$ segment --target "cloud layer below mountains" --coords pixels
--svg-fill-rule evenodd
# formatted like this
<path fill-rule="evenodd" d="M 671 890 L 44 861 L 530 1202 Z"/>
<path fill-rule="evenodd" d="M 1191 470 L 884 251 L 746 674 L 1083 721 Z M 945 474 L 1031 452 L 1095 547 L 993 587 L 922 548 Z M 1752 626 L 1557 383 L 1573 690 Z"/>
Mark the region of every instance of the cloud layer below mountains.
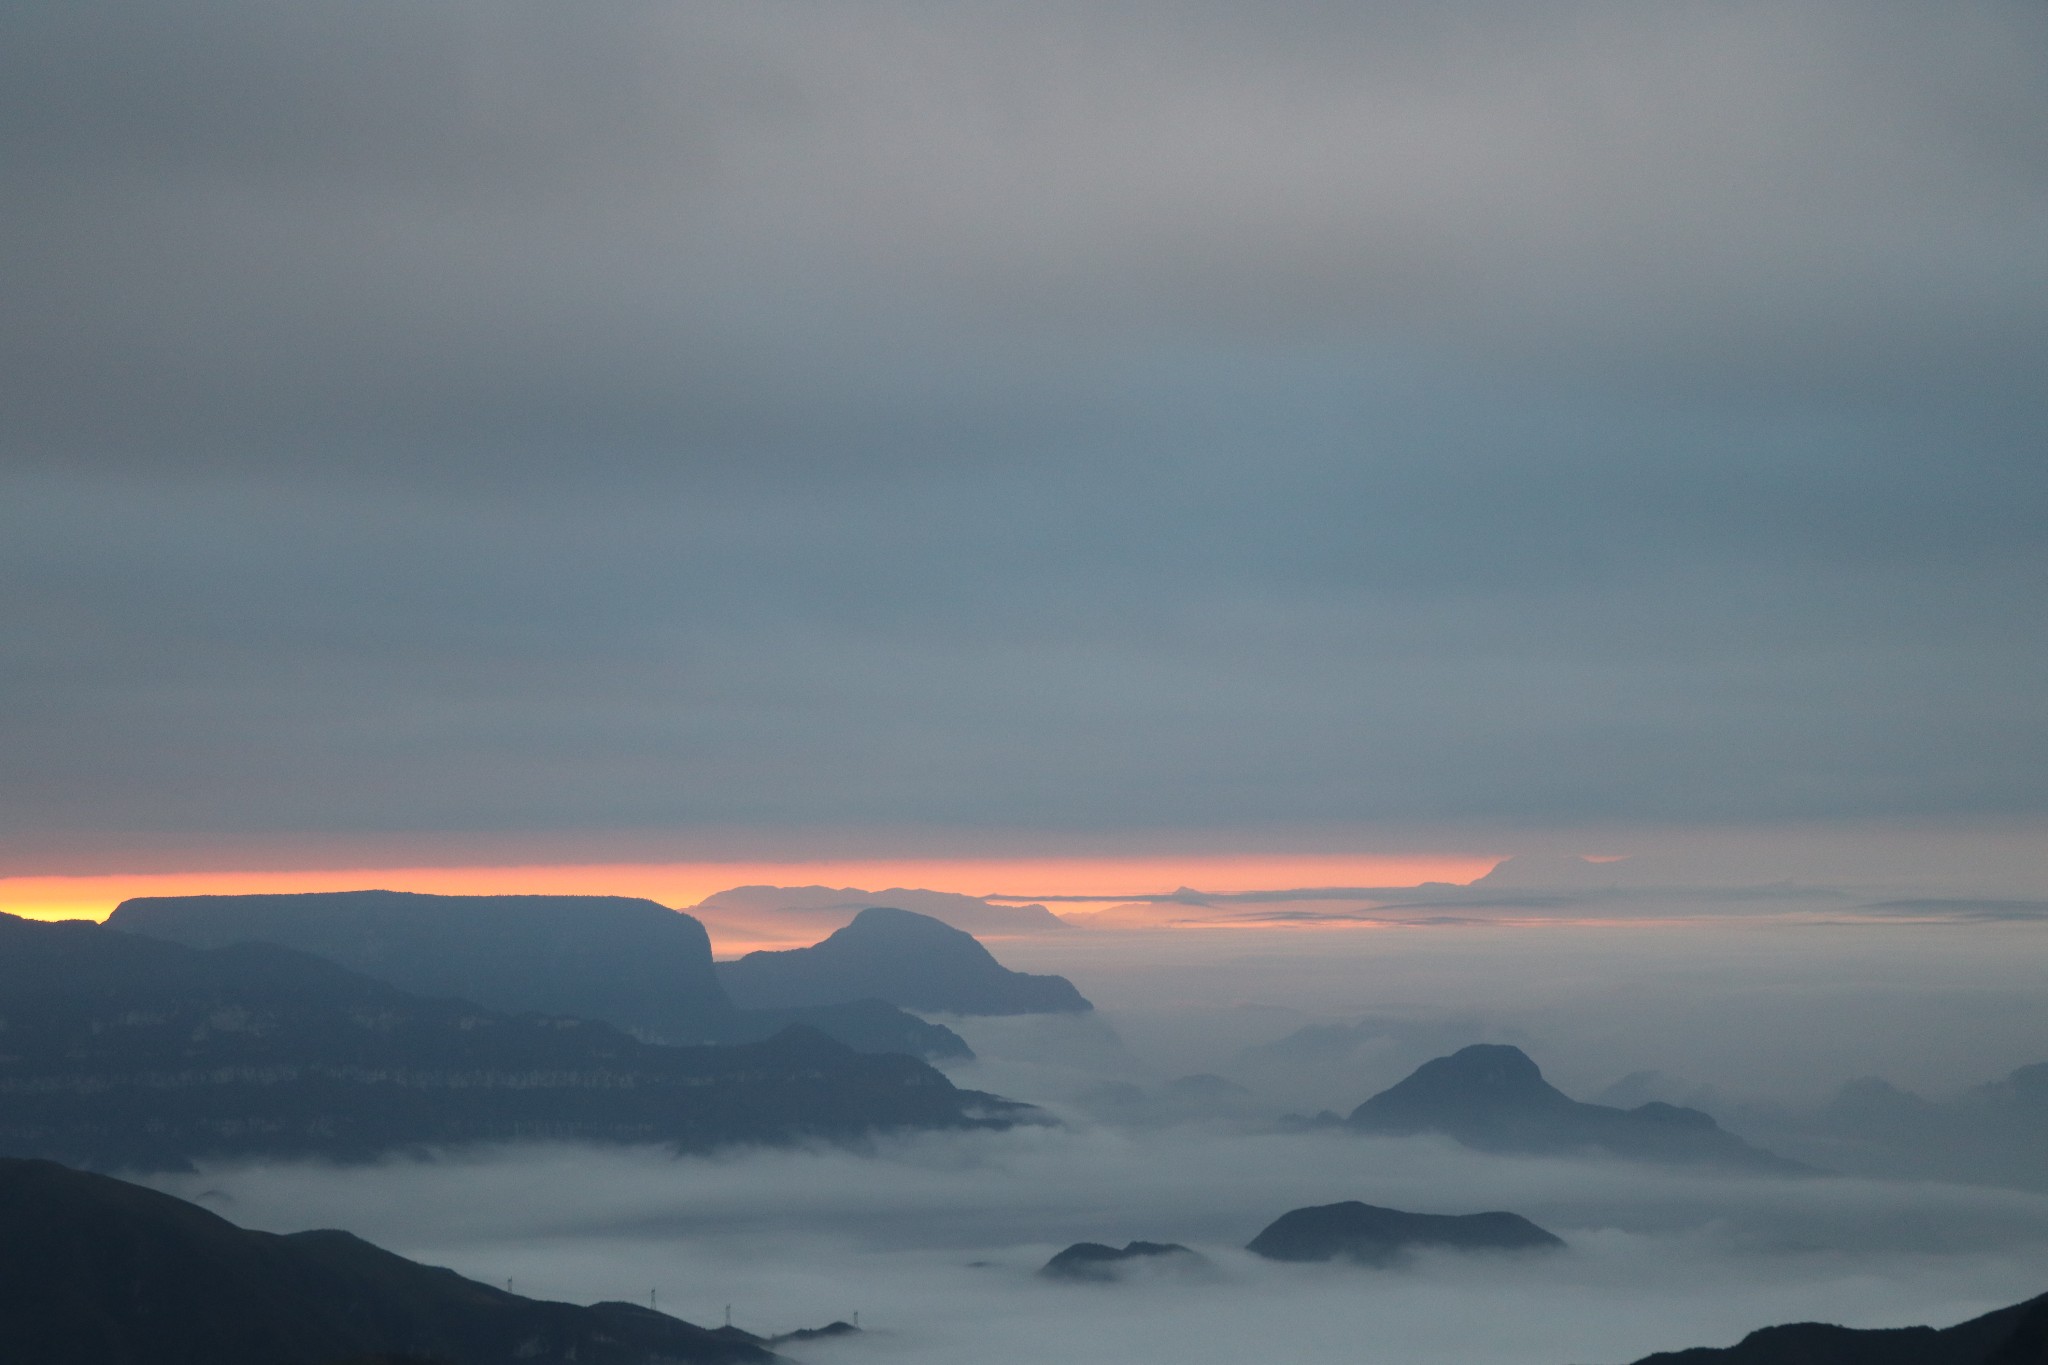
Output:
<path fill-rule="evenodd" d="M 2039 1292 L 2039 1251 L 2048 1244 L 2048 1202 L 2039 1196 L 1928 1184 L 1683 1177 L 1635 1167 L 1483 1158 L 1425 1141 L 1320 1136 L 1254 1137 L 1198 1128 L 1135 1135 L 1098 1129 L 885 1142 L 869 1153 L 797 1152 L 678 1162 L 653 1152 L 546 1149 L 364 1169 L 261 1168 L 205 1172 L 170 1184 L 234 1219 L 267 1229 L 339 1224 L 414 1256 L 540 1297 L 637 1299 L 714 1326 L 729 1303 L 740 1326 L 775 1332 L 859 1313 L 872 1338 L 796 1351 L 821 1365 L 834 1361 L 1372 1361 L 1379 1365 L 1600 1365 L 1688 1344 L 1725 1343 L 1764 1323 L 1825 1317 L 1863 1326 L 1952 1321 Z M 1287 1208 L 1348 1198 L 1440 1213 L 1512 1208 L 1565 1236 L 1570 1251 L 1531 1259 L 1429 1257 L 1398 1271 L 1265 1264 L 1235 1249 Z M 1069 1241 L 1182 1240 L 1214 1259 L 1213 1277 L 1152 1277 L 1113 1287 L 1044 1284 L 1032 1272 Z"/>
<path fill-rule="evenodd" d="M 0 672 L 0 833 L 112 846 L 128 833 L 704 830 L 1172 831 L 1420 823 L 1453 828 L 2039 814 L 2048 803 L 2041 708 L 2048 488 L 2038 456 L 2048 281 L 2048 23 L 2036 5 L 1448 5 L 665 7 L 356 4 L 287 10 L 224 2 L 17 8 L 0 22 L 0 178 L 11 282 L 0 338 L 0 614 L 9 666 Z"/>

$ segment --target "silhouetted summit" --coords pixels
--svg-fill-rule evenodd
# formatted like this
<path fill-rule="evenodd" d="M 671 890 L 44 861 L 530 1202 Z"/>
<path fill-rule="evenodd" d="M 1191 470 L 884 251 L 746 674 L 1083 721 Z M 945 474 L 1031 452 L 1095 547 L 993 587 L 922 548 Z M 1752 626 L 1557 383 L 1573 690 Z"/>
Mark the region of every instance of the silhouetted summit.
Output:
<path fill-rule="evenodd" d="M 41 1365 L 321 1365 L 349 1359 L 414 1358 L 456 1365 L 665 1365 L 772 1365 L 778 1358 L 755 1340 L 736 1339 L 636 1305 L 606 1302 L 588 1307 L 523 1298 L 395 1255 L 342 1231 L 317 1231 L 280 1235 L 244 1230 L 186 1201 L 139 1186 L 43 1161 L 0 1159 L 0 1313 L 6 1358 Z"/>
<path fill-rule="evenodd" d="M 366 890 L 293 894 L 148 897 L 124 901 L 107 923 L 115 928 L 205 949 L 258 941 L 309 952 L 415 994 L 458 997 L 506 1013 L 536 1012 L 605 1021 L 648 1040 L 675 1044 L 758 1041 L 792 1024 L 809 1024 L 861 1051 L 964 1058 L 973 1055 L 957 1035 L 877 1000 L 849 996 L 818 1009 L 736 1010 L 718 979 L 706 930 L 697 919 L 649 900 L 608 896 L 540 895 L 457 896 Z"/>
<path fill-rule="evenodd" d="M 1347 1259 L 1373 1265 L 1386 1265 L 1407 1251 L 1420 1248 L 1464 1250 L 1531 1250 L 1563 1248 L 1565 1242 L 1527 1219 L 1513 1213 L 1491 1212 L 1463 1215 L 1418 1214 L 1351 1201 L 1292 1210 L 1270 1224 L 1246 1248 L 1268 1259 L 1302 1262 Z"/>
<path fill-rule="evenodd" d="M 1363 1102 L 1345 1122 L 1359 1131 L 1397 1135 L 1441 1133 L 1467 1145 L 1489 1151 L 1559 1154 L 1592 1149 L 1632 1158 L 1789 1172 L 1807 1169 L 1756 1147 L 1721 1129 L 1712 1117 L 1698 1110 L 1654 1102 L 1627 1110 L 1575 1101 L 1548 1083 L 1534 1061 L 1518 1048 L 1500 1044 L 1477 1044 L 1424 1064 L 1403 1081 Z"/>
<path fill-rule="evenodd" d="M 1634 1365 L 2041 1365 L 2048 1360 L 2048 1294 L 1940 1330 L 1924 1326 L 1889 1329 L 1853 1329 L 1831 1324 L 1801 1323 L 1760 1329 L 1728 1348 L 1696 1348 L 1650 1355 Z"/>
<path fill-rule="evenodd" d="M 1086 1011 L 1093 1007 L 1063 976 L 1021 974 L 1005 968 L 972 936 L 928 916 L 887 906 L 862 910 L 852 922 L 810 948 L 756 952 L 718 966 L 718 976 L 736 1003 L 753 1009 L 816 1006 L 872 997 L 906 1009 L 972 1015 L 999 1015 Z"/>
<path fill-rule="evenodd" d="M 1177 1263 L 1188 1266 L 1205 1265 L 1207 1259 L 1181 1244 L 1133 1241 L 1120 1248 L 1093 1242 L 1076 1243 L 1055 1254 L 1041 1269 L 1039 1274 L 1052 1278 L 1102 1283 L 1117 1280 L 1119 1270 L 1135 1263 Z"/>
<path fill-rule="evenodd" d="M 759 1043 L 681 1047 L 647 1044 L 609 1025 L 575 1018 L 500 1014 L 460 1000 L 419 998 L 311 955 L 255 942 L 206 951 L 80 922 L 46 924 L 0 915 L 0 1019 L 5 1021 L 0 1081 L 0 1154 L 51 1157 L 86 1166 L 178 1167 L 199 1159 L 250 1156 L 360 1158 L 403 1147 L 541 1138 L 673 1144 L 682 1147 L 853 1135 L 878 1128 L 988 1126 L 1022 1113 L 1024 1107 L 956 1088 L 932 1067 L 907 1056 L 858 1054 L 814 1030 L 797 1027 Z"/>

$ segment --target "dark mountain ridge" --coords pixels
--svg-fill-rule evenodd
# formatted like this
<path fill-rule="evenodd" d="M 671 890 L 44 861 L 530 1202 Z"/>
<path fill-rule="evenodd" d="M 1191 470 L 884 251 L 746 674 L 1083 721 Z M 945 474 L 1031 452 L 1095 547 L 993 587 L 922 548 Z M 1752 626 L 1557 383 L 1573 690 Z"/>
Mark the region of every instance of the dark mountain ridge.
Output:
<path fill-rule="evenodd" d="M 813 1030 L 796 1027 L 760 1043 L 683 1047 L 645 1043 L 604 1023 L 565 1017 L 499 1014 L 460 1000 L 420 998 L 308 954 L 252 942 L 205 951 L 81 922 L 47 924 L 0 916 L 0 1154 L 50 1157 L 92 1167 L 167 1168 L 200 1160 L 258 1156 L 362 1159 L 400 1148 L 537 1139 L 664 1143 L 692 1151 L 736 1143 L 845 1138 L 885 1128 L 1005 1126 L 1028 1107 L 958 1088 L 927 1064 L 904 1055 L 861 1055 Z"/>
<path fill-rule="evenodd" d="M 457 896 L 366 890 L 338 892 L 134 898 L 119 905 L 108 922 L 110 927 L 205 949 L 258 941 L 311 953 L 417 995 L 461 998 L 501 1012 L 564 1015 L 606 1022 L 649 1041 L 677 1044 L 760 1041 L 793 1024 L 807 1024 L 862 1051 L 967 1059 L 973 1054 L 957 1034 L 871 997 L 852 996 L 808 1007 L 738 1010 L 720 984 L 707 932 L 697 919 L 649 900 L 609 896 L 523 895 Z"/>
<path fill-rule="evenodd" d="M 1352 1201 L 1296 1209 L 1282 1215 L 1255 1237 L 1245 1249 L 1268 1259 L 1297 1262 L 1348 1260 L 1376 1266 L 1390 1265 L 1408 1251 L 1424 1248 L 1476 1251 L 1556 1250 L 1566 1246 L 1560 1238 L 1517 1214 L 1502 1212 L 1450 1215 L 1419 1214 Z"/>
<path fill-rule="evenodd" d="M 906 1009 L 967 1015 L 1002 1015 L 1087 1011 L 1094 1007 L 1062 976 L 1019 973 L 1005 968 L 971 935 L 928 916 L 890 907 L 863 909 L 851 923 L 809 948 L 756 952 L 717 966 L 718 976 L 734 1001 L 750 1009 L 829 1005 L 848 1000 L 874 997 Z"/>
<path fill-rule="evenodd" d="M 7 1358 L 42 1365 L 329 1365 L 348 1360 L 411 1358 L 461 1365 L 671 1365 L 772 1365 L 779 1359 L 756 1339 L 736 1339 L 636 1305 L 606 1302 L 588 1307 L 523 1298 L 398 1256 L 344 1232 L 328 1230 L 281 1235 L 244 1230 L 195 1205 L 141 1186 L 39 1160 L 0 1160 L 0 1323 L 4 1323 Z"/>
<path fill-rule="evenodd" d="M 1889 1329 L 1852 1329 L 1833 1324 L 1803 1323 L 1764 1328 L 1749 1334 L 1738 1344 L 1725 1348 L 1698 1348 L 1652 1354 L 1634 1365 L 2044 1365 L 2048 1360 L 2048 1294 L 1942 1329 L 1923 1326 Z"/>
<path fill-rule="evenodd" d="M 1356 1131 L 1392 1135 L 1442 1133 L 1469 1147 L 1501 1153 L 1566 1154 L 1591 1150 L 1636 1159 L 1786 1173 L 1810 1172 L 1809 1168 L 1764 1151 L 1721 1129 L 1710 1114 L 1657 1101 L 1626 1110 L 1575 1101 L 1548 1083 L 1534 1061 L 1516 1046 L 1478 1043 L 1422 1065 L 1406 1079 L 1363 1102 L 1344 1122 Z"/>

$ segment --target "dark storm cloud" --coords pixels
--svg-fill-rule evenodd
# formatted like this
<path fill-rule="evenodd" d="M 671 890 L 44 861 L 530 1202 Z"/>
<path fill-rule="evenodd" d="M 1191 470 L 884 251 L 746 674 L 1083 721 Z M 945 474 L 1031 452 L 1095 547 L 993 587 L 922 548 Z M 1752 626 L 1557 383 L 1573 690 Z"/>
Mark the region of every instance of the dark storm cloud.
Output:
<path fill-rule="evenodd" d="M 5 354 L 5 829 L 32 831 L 879 825 L 1155 827 L 1387 820 L 1510 823 L 2040 812 L 2048 482 L 2038 378 L 2048 357 L 2048 26 L 2033 6 L 1431 7 L 618 6 L 34 7 L 4 20 Z"/>

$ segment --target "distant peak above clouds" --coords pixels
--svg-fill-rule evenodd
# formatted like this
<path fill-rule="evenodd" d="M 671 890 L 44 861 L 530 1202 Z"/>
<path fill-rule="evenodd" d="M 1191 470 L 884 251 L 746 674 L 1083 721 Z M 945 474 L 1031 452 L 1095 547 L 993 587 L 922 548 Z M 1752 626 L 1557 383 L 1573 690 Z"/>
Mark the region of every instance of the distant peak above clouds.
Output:
<path fill-rule="evenodd" d="M 752 884 L 717 892 L 689 910 L 692 914 L 718 928 L 741 929 L 753 927 L 771 938 L 795 930 L 798 935 L 829 932 L 848 924 L 865 909 L 883 906 L 912 911 L 974 935 L 992 937 L 1062 931 L 1073 927 L 1039 903 L 999 905 L 970 894 L 893 887 L 880 891 L 820 886 L 784 887 Z"/>

